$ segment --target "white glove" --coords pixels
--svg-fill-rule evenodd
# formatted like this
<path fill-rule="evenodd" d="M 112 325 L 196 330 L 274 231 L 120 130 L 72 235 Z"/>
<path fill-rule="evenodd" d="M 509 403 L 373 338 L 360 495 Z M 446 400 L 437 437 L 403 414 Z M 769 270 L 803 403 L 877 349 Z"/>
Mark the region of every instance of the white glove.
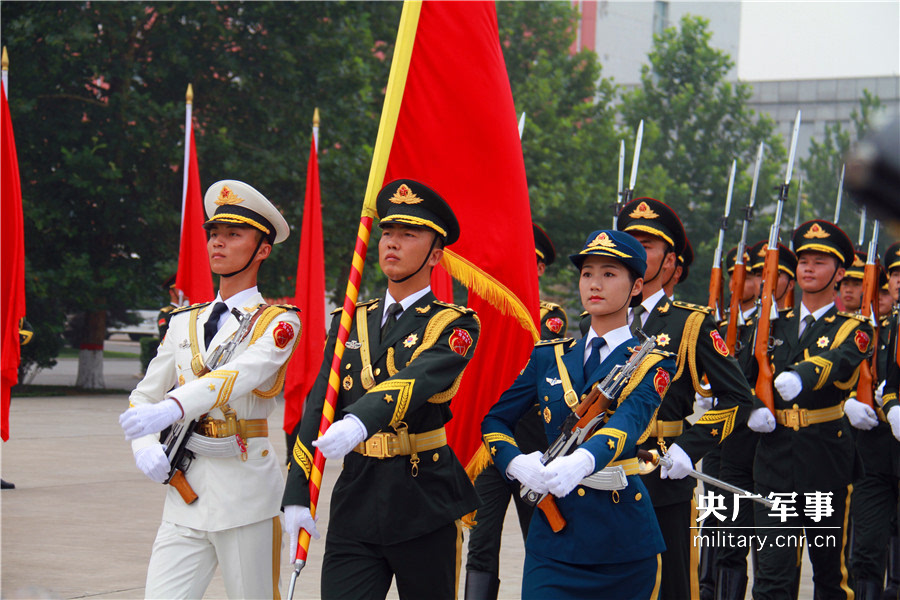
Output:
<path fill-rule="evenodd" d="M 874 397 L 876 403 L 879 407 L 883 407 L 884 400 L 883 399 L 883 395 L 886 382 L 887 381 L 883 381 L 876 390 Z"/>
<path fill-rule="evenodd" d="M 546 468 L 541 462 L 542 454 L 539 450 L 529 454 L 517 456 L 511 460 L 507 468 L 506 473 L 509 478 L 518 480 L 522 484 L 539 494 L 543 494 L 548 493 L 549 489 L 545 483 L 544 474 Z"/>
<path fill-rule="evenodd" d="M 865 404 L 853 398 L 849 398 L 844 405 L 844 412 L 853 427 L 863 430 L 870 430 L 878 424 L 878 420 L 874 410 Z"/>
<path fill-rule="evenodd" d="M 768 433 L 774 431 L 776 424 L 775 418 L 770 410 L 764 406 L 753 410 L 750 415 L 747 424 L 751 430 L 761 433 Z"/>
<path fill-rule="evenodd" d="M 168 477 L 170 470 L 170 462 L 165 454 L 165 450 L 162 444 L 158 443 L 138 449 L 134 455 L 137 467 L 151 480 L 158 483 L 164 483 Z"/>
<path fill-rule="evenodd" d="M 546 465 L 544 473 L 544 480 L 549 492 L 557 497 L 562 498 L 572 491 L 581 481 L 585 477 L 593 472 L 595 468 L 595 460 L 593 455 L 584 448 L 579 448 L 569 455 L 557 458 Z"/>
<path fill-rule="evenodd" d="M 284 529 L 289 534 L 290 542 L 288 549 L 290 563 L 294 562 L 297 547 L 299 539 L 299 533 L 301 528 L 305 529 L 314 539 L 319 539 L 320 535 L 316 528 L 315 521 L 311 515 L 309 507 L 298 505 L 288 505 L 284 507 Z"/>
<path fill-rule="evenodd" d="M 887 420 L 891 427 L 894 437 L 898 440 L 900 440 L 900 407 L 892 406 L 887 415 Z"/>
<path fill-rule="evenodd" d="M 775 388 L 785 401 L 790 401 L 796 398 L 802 390 L 802 381 L 799 375 L 792 371 L 785 371 L 778 375 L 773 382 Z"/>
<path fill-rule="evenodd" d="M 693 470 L 694 466 L 690 458 L 677 444 L 674 444 L 668 449 L 667 456 L 671 461 L 671 467 L 660 466 L 660 475 L 661 479 L 683 479 Z"/>
<path fill-rule="evenodd" d="M 354 415 L 348 415 L 338 421 L 333 423 L 321 437 L 311 443 L 320 450 L 326 459 L 332 460 L 341 459 L 368 437 L 367 430 L 359 418 Z"/>
<path fill-rule="evenodd" d="M 124 430 L 126 442 L 143 436 L 161 431 L 178 420 L 184 415 L 178 403 L 172 399 L 168 399 L 161 402 L 152 404 L 143 404 L 130 408 L 119 416 L 120 427 Z"/>

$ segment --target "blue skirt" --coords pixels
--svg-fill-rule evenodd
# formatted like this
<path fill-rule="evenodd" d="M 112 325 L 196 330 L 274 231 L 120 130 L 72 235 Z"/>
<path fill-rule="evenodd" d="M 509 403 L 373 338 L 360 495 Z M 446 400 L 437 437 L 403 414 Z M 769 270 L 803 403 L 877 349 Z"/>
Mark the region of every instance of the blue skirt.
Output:
<path fill-rule="evenodd" d="M 654 600 L 658 597 L 660 577 L 660 555 L 627 563 L 605 564 L 574 564 L 557 561 L 526 552 L 523 577 L 522 600 L 594 599 L 603 600 Z"/>

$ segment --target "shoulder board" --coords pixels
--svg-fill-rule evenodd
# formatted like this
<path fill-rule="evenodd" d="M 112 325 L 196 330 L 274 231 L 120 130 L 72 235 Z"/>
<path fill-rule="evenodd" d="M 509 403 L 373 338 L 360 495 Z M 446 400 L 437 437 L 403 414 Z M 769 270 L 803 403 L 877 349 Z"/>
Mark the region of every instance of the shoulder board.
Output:
<path fill-rule="evenodd" d="M 453 309 L 464 314 L 473 314 L 475 313 L 474 309 L 469 308 L 445 302 L 438 300 L 432 302 L 437 305 L 442 306 Z"/>
<path fill-rule="evenodd" d="M 649 353 L 662 356 L 668 358 L 676 359 L 678 354 L 655 348 Z"/>
<path fill-rule="evenodd" d="M 675 300 L 677 301 L 672 301 L 673 306 L 693 311 L 702 312 L 708 314 L 712 314 L 713 310 L 707 306 L 699 305 Z"/>
<path fill-rule="evenodd" d="M 588 316 L 589 313 L 586 310 L 579 315 L 579 319 L 582 319 Z"/>
<path fill-rule="evenodd" d="M 558 338 L 546 340 L 540 340 L 535 343 L 535 347 L 550 346 L 561 344 L 570 344 L 575 342 L 574 338 Z"/>
<path fill-rule="evenodd" d="M 855 319 L 861 322 L 867 322 L 868 318 L 864 316 L 859 314 L 849 313 L 841 311 L 838 311 L 838 315 L 846 318 L 850 318 Z"/>
<path fill-rule="evenodd" d="M 171 305 L 167 305 L 169 306 L 165 306 L 160 309 L 160 312 L 165 313 L 169 313 L 175 310 L 177 308 Z"/>
<path fill-rule="evenodd" d="M 727 318 L 722 320 L 718 321 L 716 324 L 718 328 L 721 328 L 727 326 L 728 322 Z"/>
<path fill-rule="evenodd" d="M 356 307 L 364 306 L 368 306 L 373 304 L 379 302 L 380 298 L 378 298 L 370 300 L 356 303 Z"/>
<path fill-rule="evenodd" d="M 213 302 L 207 302 L 194 304 L 188 306 L 175 308 L 172 311 L 172 315 L 182 312 L 186 312 L 192 310 L 202 308 L 211 304 Z"/>
<path fill-rule="evenodd" d="M 289 304 L 277 304 L 273 305 L 270 306 L 272 306 L 290 311 L 293 311 L 297 313 L 301 313 L 301 309 L 299 307 Z"/>
<path fill-rule="evenodd" d="M 339 307 L 335 309 L 329 314 L 333 315 L 337 314 L 341 312 L 343 307 Z"/>
<path fill-rule="evenodd" d="M 555 303 L 543 301 L 541 301 L 540 304 L 541 307 L 550 310 L 560 309 L 561 307 L 560 305 Z M 587 314 L 586 311 L 585 314 Z"/>

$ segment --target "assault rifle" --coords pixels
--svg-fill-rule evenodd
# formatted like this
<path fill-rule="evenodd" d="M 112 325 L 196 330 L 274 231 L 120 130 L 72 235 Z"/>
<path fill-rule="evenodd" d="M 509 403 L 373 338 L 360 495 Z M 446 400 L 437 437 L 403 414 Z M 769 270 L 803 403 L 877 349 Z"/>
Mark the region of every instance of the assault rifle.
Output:
<path fill-rule="evenodd" d="M 622 189 L 620 180 L 620 188 L 613 214 L 613 230 L 617 229 L 618 214 L 622 206 L 628 203 L 633 198 L 637 177 L 643 134 L 643 120 L 641 120 L 636 134 L 634 151 L 629 183 L 629 187 Z M 620 148 L 620 172 L 624 169 L 623 154 L 625 148 Z"/>
<path fill-rule="evenodd" d="M 198 427 L 199 419 L 186 423 L 175 423 L 169 431 L 164 443 L 166 455 L 170 463 L 169 477 L 162 483 L 171 485 L 176 488 L 184 501 L 190 505 L 199 498 L 184 477 L 194 458 L 194 453 L 187 448 L 187 443 Z M 251 328 L 266 307 L 262 306 L 251 315 L 242 312 L 236 308 L 232 308 L 232 314 L 238 319 L 239 325 L 236 331 L 227 339 L 225 343 L 217 347 L 209 356 L 203 369 L 196 375 L 199 378 L 231 360 L 236 349 L 249 333 Z"/>
<path fill-rule="evenodd" d="M 723 295 L 722 255 L 723 253 L 725 233 L 728 227 L 728 218 L 730 213 L 736 167 L 736 160 L 732 160 L 724 212 L 720 224 L 717 244 L 714 256 L 710 277 L 708 306 L 715 311 L 716 323 L 724 318 L 725 310 Z"/>
<path fill-rule="evenodd" d="M 583 400 L 577 404 L 562 425 L 560 434 L 543 455 L 541 461 L 545 465 L 559 457 L 568 455 L 590 437 L 598 427 L 612 401 L 617 399 L 642 361 L 656 346 L 656 336 L 648 338 L 640 331 L 637 333 L 642 342 L 624 365 L 616 365 L 604 379 L 595 385 Z M 545 515 L 553 531 L 557 533 L 567 525 L 551 494 L 541 494 L 523 485 L 520 491 L 520 497 L 531 506 L 537 506 Z"/>

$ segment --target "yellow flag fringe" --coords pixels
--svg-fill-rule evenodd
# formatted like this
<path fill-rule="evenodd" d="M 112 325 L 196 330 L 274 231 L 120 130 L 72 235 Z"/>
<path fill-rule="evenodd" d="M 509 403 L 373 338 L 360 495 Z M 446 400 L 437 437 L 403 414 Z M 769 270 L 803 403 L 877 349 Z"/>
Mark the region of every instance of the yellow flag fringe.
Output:
<path fill-rule="evenodd" d="M 524 329 L 530 333 L 535 343 L 540 339 L 540 335 L 528 310 L 519 298 L 508 288 L 492 276 L 471 262 L 445 247 L 441 263 L 448 273 L 469 289 L 498 309 L 502 314 L 514 317 Z"/>

